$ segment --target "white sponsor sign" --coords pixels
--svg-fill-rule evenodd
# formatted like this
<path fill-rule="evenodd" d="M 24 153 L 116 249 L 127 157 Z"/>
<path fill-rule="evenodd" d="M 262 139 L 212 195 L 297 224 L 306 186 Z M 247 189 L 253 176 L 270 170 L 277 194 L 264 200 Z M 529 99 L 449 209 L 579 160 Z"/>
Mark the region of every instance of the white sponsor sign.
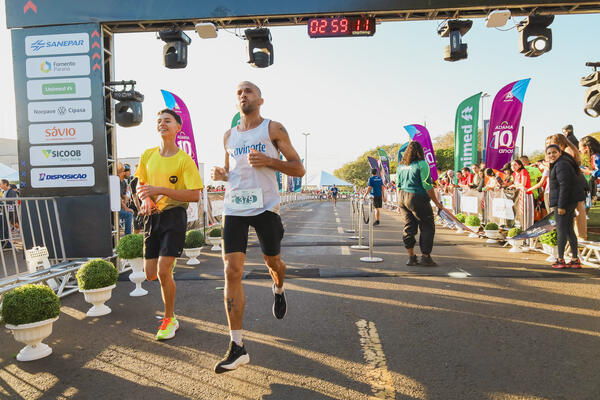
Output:
<path fill-rule="evenodd" d="M 466 212 L 476 214 L 478 213 L 478 198 L 473 196 L 464 196 L 460 198 L 460 207 L 462 212 Z"/>
<path fill-rule="evenodd" d="M 26 61 L 26 72 L 27 78 L 46 78 L 85 75 L 90 75 L 90 57 L 87 55 L 80 55 L 78 56 L 46 57 L 28 58 Z"/>
<path fill-rule="evenodd" d="M 63 54 L 86 53 L 89 51 L 89 33 L 72 33 L 68 34 L 64 34 L 46 35 L 26 36 L 25 41 L 25 52 L 27 56 L 31 56 L 55 54 Z"/>
<path fill-rule="evenodd" d="M 91 122 L 73 122 L 71 123 L 55 123 L 33 124 L 29 125 L 29 142 L 32 144 L 46 144 L 79 143 L 91 142 L 93 139 L 93 130 Z"/>
<path fill-rule="evenodd" d="M 91 95 L 91 79 L 86 77 L 87 78 L 46 79 L 40 80 L 41 79 L 27 81 L 27 94 L 28 100 L 47 100 L 69 98 L 89 98 Z"/>
<path fill-rule="evenodd" d="M 94 186 L 95 180 L 93 167 L 88 167 L 38 168 L 32 168 L 30 172 L 31 176 L 31 186 L 34 188 L 48 188 L 71 187 L 90 187 Z"/>
<path fill-rule="evenodd" d="M 510 220 L 514 220 L 515 216 L 514 215 L 514 209 L 513 211 L 514 202 L 511 200 L 503 198 L 494 198 L 492 204 L 492 213 L 493 217 L 506 219 Z"/>
<path fill-rule="evenodd" d="M 28 118 L 30 122 L 55 121 L 84 120 L 89 120 L 92 116 L 92 102 L 89 100 L 79 100 L 77 101 L 64 101 L 42 102 L 30 102 L 28 105 Z"/>
<path fill-rule="evenodd" d="M 46 146 L 31 146 L 29 150 L 30 154 L 30 164 L 33 166 L 56 165 L 71 165 L 92 164 L 94 160 L 93 147 L 90 143 L 83 145 Z"/>
<path fill-rule="evenodd" d="M 453 207 L 453 203 L 452 196 L 448 195 L 445 195 L 441 196 L 441 202 L 444 207 L 445 208 L 452 209 Z"/>

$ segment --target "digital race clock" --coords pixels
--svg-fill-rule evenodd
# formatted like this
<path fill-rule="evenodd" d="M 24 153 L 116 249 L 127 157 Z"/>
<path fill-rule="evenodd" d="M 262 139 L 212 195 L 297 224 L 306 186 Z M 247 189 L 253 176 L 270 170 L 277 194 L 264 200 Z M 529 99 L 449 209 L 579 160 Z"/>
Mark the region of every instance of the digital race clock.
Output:
<path fill-rule="evenodd" d="M 311 38 L 328 37 L 370 36 L 373 36 L 375 32 L 375 18 L 361 17 L 337 17 L 335 18 L 313 18 L 309 19 L 307 24 L 308 28 L 308 33 Z"/>

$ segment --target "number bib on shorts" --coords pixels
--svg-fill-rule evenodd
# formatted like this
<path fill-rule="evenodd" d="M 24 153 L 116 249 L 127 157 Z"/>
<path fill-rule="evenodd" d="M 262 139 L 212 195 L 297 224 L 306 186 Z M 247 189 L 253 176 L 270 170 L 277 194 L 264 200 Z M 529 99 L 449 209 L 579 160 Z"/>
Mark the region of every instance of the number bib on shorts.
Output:
<path fill-rule="evenodd" d="M 236 190 L 229 192 L 229 197 L 227 201 L 229 208 L 237 210 L 242 210 L 262 208 L 263 206 L 263 194 L 261 188 L 254 188 L 252 189 L 246 189 Z"/>

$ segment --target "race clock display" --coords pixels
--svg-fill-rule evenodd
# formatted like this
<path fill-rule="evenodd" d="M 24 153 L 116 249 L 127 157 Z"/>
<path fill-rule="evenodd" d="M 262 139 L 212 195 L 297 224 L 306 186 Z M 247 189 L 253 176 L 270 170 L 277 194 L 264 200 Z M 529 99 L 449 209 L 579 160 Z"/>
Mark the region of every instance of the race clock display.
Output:
<path fill-rule="evenodd" d="M 375 34 L 375 18 L 363 17 L 336 17 L 334 18 L 313 18 L 309 19 L 307 24 L 308 28 L 308 33 L 311 38 L 330 37 L 372 36 Z"/>

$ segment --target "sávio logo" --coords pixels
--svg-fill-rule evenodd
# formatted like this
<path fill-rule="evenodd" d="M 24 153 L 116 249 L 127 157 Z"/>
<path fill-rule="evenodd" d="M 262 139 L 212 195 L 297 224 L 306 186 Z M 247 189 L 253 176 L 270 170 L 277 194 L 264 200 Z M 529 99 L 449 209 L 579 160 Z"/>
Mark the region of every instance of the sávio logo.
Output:
<path fill-rule="evenodd" d="M 66 127 L 61 129 L 56 127 L 57 126 L 53 126 L 53 127 L 49 129 L 45 129 L 46 137 L 73 137 L 77 134 L 76 128 L 70 127 L 72 128 Z"/>
<path fill-rule="evenodd" d="M 178 177 L 176 176 L 171 176 L 170 175 L 169 180 L 172 184 L 174 184 L 178 181 Z"/>
<path fill-rule="evenodd" d="M 51 66 L 50 62 L 46 61 L 42 62 L 42 63 L 40 67 L 41 71 L 45 73 L 49 73 L 51 70 Z"/>

